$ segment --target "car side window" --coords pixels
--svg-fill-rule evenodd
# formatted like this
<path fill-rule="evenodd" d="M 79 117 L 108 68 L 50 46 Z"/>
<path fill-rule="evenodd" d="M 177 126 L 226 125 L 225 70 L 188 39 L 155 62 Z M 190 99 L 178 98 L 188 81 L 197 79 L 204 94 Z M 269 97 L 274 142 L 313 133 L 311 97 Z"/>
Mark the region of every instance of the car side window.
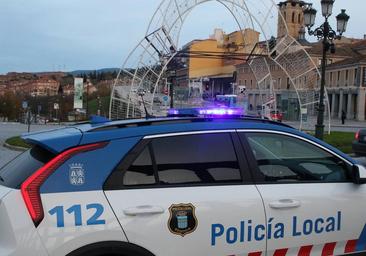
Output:
<path fill-rule="evenodd" d="M 268 133 L 247 133 L 246 136 L 260 171 L 264 177 L 265 182 L 344 182 L 351 181 L 346 165 L 343 161 L 319 147 L 300 139 L 284 135 Z"/>
<path fill-rule="evenodd" d="M 205 183 L 203 184 L 217 183 L 242 182 L 242 179 L 236 155 L 230 134 L 201 134 L 199 135 L 191 135 L 157 138 L 152 141 L 152 145 L 157 167 L 159 180 L 161 184 L 196 184 Z"/>
<path fill-rule="evenodd" d="M 155 184 L 156 182 L 154 174 L 154 171 L 150 154 L 149 146 L 147 145 L 139 155 L 134 161 L 127 169 L 124 174 L 123 180 L 123 184 L 126 186 L 143 185 L 148 185 Z"/>

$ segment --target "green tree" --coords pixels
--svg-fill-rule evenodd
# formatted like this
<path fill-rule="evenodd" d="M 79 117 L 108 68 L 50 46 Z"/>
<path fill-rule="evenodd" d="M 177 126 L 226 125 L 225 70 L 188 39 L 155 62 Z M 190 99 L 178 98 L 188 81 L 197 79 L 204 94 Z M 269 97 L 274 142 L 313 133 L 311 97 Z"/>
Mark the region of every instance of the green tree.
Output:
<path fill-rule="evenodd" d="M 0 99 L 1 115 L 9 120 L 17 120 L 19 116 L 18 115 L 20 112 L 20 101 L 13 92 L 9 91 L 7 91 Z"/>

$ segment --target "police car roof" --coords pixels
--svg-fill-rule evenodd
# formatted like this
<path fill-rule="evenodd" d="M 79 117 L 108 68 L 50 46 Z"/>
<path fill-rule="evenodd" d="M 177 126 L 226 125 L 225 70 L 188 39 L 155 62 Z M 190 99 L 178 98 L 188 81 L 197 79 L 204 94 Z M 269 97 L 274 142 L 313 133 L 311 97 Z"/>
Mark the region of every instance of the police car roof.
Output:
<path fill-rule="evenodd" d="M 257 129 L 280 130 L 296 130 L 291 127 L 284 124 L 274 122 L 269 120 L 254 118 L 211 118 L 189 117 L 171 117 L 167 118 L 157 118 L 149 119 L 129 120 L 110 122 L 104 125 L 92 126 L 88 127 L 84 125 L 81 129 L 85 131 L 82 140 L 82 144 L 93 143 L 107 138 L 111 140 L 114 139 L 132 137 L 142 137 L 150 135 L 156 135 L 166 133 L 174 133 L 205 130 L 219 130 L 242 129 Z"/>
<path fill-rule="evenodd" d="M 163 117 L 161 118 L 139 119 L 120 120 L 105 122 L 96 124 L 90 123 L 79 124 L 72 126 L 59 129 L 28 134 L 21 136 L 24 140 L 30 143 L 39 145 L 55 153 L 61 152 L 68 148 L 74 147 L 78 145 L 88 144 L 97 142 L 134 137 L 142 138 L 149 135 L 157 135 L 167 133 L 176 133 L 207 130 L 205 131 L 223 130 L 250 129 L 271 130 L 290 133 L 313 140 L 328 147 L 330 146 L 325 144 L 321 141 L 317 140 L 311 136 L 304 134 L 289 126 L 284 124 L 275 122 L 268 120 L 251 117 L 239 118 L 229 117 L 231 118 L 211 118 L 189 117 Z"/>
<path fill-rule="evenodd" d="M 283 128 L 292 129 L 292 127 L 277 123 L 267 120 L 250 117 L 244 118 L 208 118 L 186 117 L 163 117 L 161 118 L 139 119 L 120 120 L 98 123 L 85 123 L 57 129 L 26 134 L 21 137 L 26 141 L 31 144 L 39 145 L 55 153 L 60 152 L 68 148 L 83 144 L 93 143 L 99 141 L 130 137 L 143 136 L 163 133 L 206 130 L 257 128 L 262 128 L 273 129 L 278 126 Z"/>

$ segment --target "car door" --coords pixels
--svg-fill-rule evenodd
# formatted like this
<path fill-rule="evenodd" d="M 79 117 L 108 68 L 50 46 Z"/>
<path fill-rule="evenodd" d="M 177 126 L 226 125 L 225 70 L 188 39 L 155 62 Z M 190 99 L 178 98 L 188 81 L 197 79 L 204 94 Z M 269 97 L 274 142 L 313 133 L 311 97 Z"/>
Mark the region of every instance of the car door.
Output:
<path fill-rule="evenodd" d="M 264 209 L 260 196 L 249 175 L 247 164 L 244 158 L 237 159 L 238 150 L 242 150 L 239 139 L 236 134 L 232 134 L 228 131 L 211 131 L 161 135 L 147 137 L 123 160 L 105 184 L 105 193 L 129 241 L 150 251 L 157 256 L 185 255 L 242 255 L 255 252 L 259 255 L 265 252 Z"/>
<path fill-rule="evenodd" d="M 263 199 L 267 218 L 267 255 L 339 255 L 365 250 L 366 232 L 365 226 L 366 220 L 366 186 L 352 183 L 352 164 L 345 159 L 324 147 L 297 135 L 272 131 L 253 131 L 240 131 L 239 133 L 245 148 L 247 148 L 248 158 L 253 163 L 257 164 L 251 168 L 258 183 L 257 187 Z"/>

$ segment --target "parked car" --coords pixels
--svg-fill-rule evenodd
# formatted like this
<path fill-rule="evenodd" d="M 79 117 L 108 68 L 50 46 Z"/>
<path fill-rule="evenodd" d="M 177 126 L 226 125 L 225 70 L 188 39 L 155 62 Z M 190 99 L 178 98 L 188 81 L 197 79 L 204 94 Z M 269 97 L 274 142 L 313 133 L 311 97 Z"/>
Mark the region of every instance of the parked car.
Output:
<path fill-rule="evenodd" d="M 354 153 L 357 155 L 359 155 L 366 156 L 366 129 L 360 129 L 355 135 L 355 139 L 352 144 L 352 148 Z"/>
<path fill-rule="evenodd" d="M 93 120 L 93 122 L 54 130 L 24 135 L 23 139 L 34 146 L 0 170 L 0 255 L 25 256 L 61 255 L 74 256 L 171 256 L 278 255 L 340 255 L 365 252 L 366 231 L 366 169 L 356 163 L 353 159 L 327 144 L 286 125 L 268 120 L 242 117 L 239 109 L 199 109 L 194 112 L 171 110 L 173 117 L 114 121 Z"/>
<path fill-rule="evenodd" d="M 270 114 L 270 119 L 274 121 L 281 122 L 283 121 L 283 115 L 280 111 L 276 110 L 278 111 L 271 111 Z"/>
<path fill-rule="evenodd" d="M 160 97 L 156 96 L 153 98 L 153 103 L 156 104 L 161 105 L 162 103 L 162 99 Z"/>

